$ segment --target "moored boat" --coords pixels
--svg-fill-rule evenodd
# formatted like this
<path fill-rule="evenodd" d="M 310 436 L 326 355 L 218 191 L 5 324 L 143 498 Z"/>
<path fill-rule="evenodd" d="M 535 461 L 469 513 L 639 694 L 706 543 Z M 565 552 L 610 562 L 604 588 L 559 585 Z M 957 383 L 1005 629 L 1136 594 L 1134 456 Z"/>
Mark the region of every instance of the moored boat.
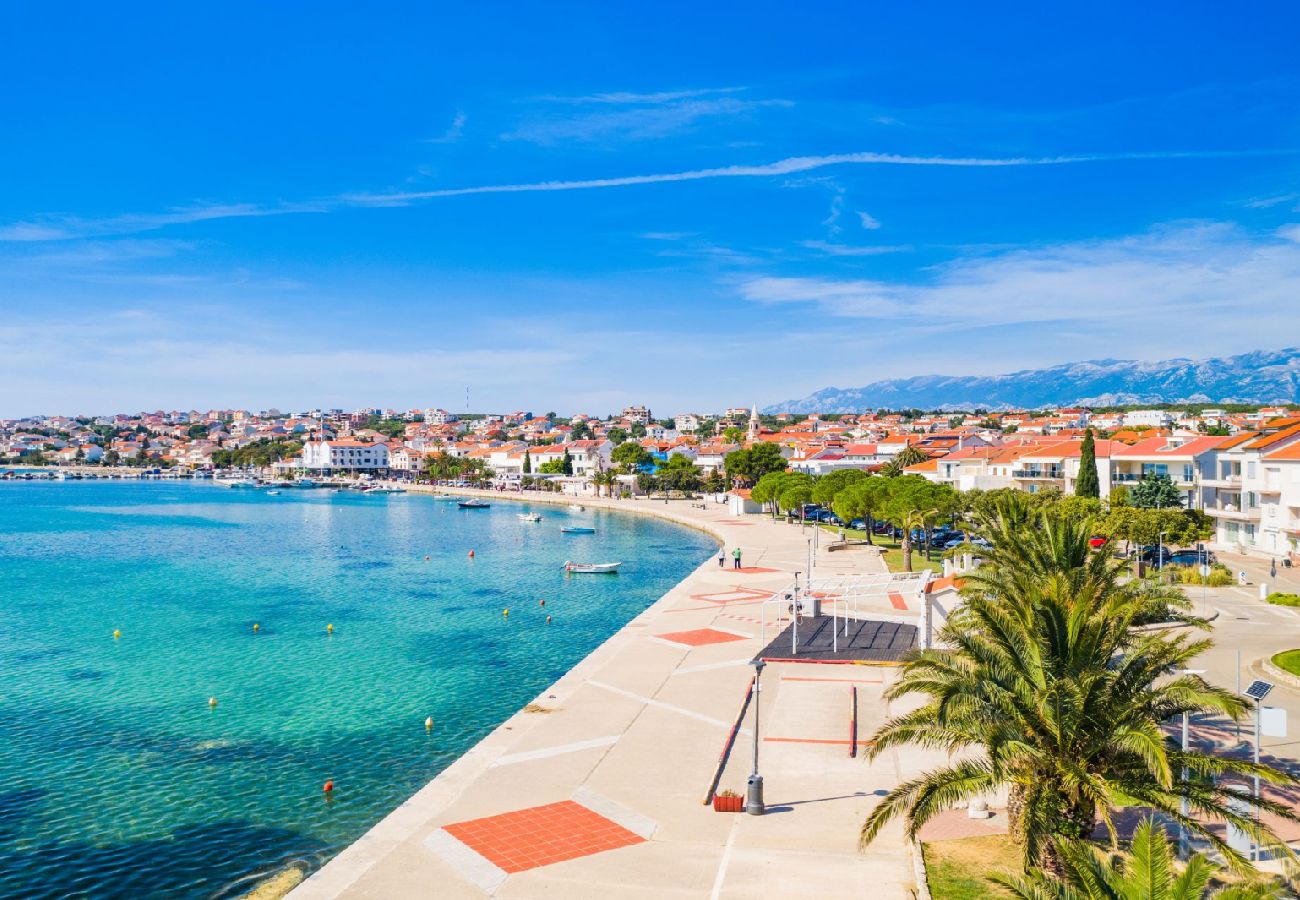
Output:
<path fill-rule="evenodd" d="M 566 573 L 579 574 L 611 574 L 616 573 L 622 562 L 604 563 L 577 563 L 566 561 L 563 568 Z"/>
<path fill-rule="evenodd" d="M 595 534 L 595 529 L 594 528 L 582 526 L 567 526 L 560 529 L 561 533 L 568 534 Z"/>
<path fill-rule="evenodd" d="M 484 500 L 475 498 L 459 501 L 458 506 L 463 509 L 478 509 L 490 507 L 490 503 Z"/>
<path fill-rule="evenodd" d="M 542 519 L 541 515 L 535 512 L 531 512 L 527 513 L 521 513 L 517 514 L 517 518 L 522 521 L 529 522 L 540 522 Z"/>

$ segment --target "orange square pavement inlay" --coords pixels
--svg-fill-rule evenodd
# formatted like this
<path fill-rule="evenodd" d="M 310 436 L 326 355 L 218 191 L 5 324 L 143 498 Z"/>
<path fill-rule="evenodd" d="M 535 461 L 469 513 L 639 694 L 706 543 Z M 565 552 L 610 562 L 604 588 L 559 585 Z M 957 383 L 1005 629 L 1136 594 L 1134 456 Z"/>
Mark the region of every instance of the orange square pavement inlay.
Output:
<path fill-rule="evenodd" d="M 572 801 L 564 801 L 444 826 L 443 830 L 507 873 L 513 873 L 640 843 L 645 839 L 582 805 Z"/>
<path fill-rule="evenodd" d="M 733 641 L 744 640 L 742 636 L 731 633 L 708 628 L 699 629 L 656 635 L 656 637 L 676 643 L 692 646 L 699 646 Z"/>

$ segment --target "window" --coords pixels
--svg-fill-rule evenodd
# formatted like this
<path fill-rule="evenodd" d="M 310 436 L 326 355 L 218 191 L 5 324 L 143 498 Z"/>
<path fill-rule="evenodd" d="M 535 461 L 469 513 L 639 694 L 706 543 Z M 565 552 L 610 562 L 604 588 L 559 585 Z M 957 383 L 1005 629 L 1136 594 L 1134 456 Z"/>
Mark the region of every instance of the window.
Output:
<path fill-rule="evenodd" d="M 1183 476 L 1182 480 L 1185 482 L 1191 482 L 1195 480 L 1194 464 L 1188 463 L 1183 465 Z"/>
<path fill-rule="evenodd" d="M 1256 474 L 1256 463 L 1253 461 L 1249 461 L 1247 465 L 1246 473 L 1248 478 L 1254 478 Z"/>

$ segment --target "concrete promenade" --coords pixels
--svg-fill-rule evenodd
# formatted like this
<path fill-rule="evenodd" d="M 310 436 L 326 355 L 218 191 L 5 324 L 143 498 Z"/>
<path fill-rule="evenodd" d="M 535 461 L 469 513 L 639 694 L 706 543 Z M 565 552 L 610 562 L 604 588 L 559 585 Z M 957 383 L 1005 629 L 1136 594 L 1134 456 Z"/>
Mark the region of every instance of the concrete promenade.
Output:
<path fill-rule="evenodd" d="M 702 802 L 753 675 L 749 661 L 759 649 L 761 602 L 807 568 L 807 533 L 761 516 L 732 517 L 722 505 L 581 499 L 581 504 L 659 516 L 712 532 L 729 552 L 724 569 L 711 558 L 299 887 L 292 898 L 606 898 L 911 897 L 914 861 L 897 824 L 864 853 L 857 848 L 857 831 L 881 793 L 924 766 L 888 755 L 871 765 L 850 756 L 850 698 L 856 688 L 859 739 L 867 737 L 888 713 L 880 696 L 894 669 L 862 665 L 770 664 L 762 675 L 760 763 L 769 811 L 764 817 L 716 812 Z M 752 706 L 745 718 L 719 787 L 743 793 L 753 754 Z M 879 557 L 867 548 L 830 553 L 823 547 L 816 557 L 818 574 L 885 571 Z M 574 498 L 528 494 L 528 501 L 572 503 Z M 729 551 L 740 546 L 745 569 L 733 570 Z"/>

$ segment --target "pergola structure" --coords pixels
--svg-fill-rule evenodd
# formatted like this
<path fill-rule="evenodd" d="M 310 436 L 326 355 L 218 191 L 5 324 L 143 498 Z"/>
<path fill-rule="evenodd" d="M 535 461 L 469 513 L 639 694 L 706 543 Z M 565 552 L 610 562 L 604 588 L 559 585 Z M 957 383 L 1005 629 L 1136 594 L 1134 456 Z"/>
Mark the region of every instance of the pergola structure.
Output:
<path fill-rule="evenodd" d="M 838 650 L 838 636 L 847 633 L 849 620 L 877 619 L 918 625 L 918 642 L 922 648 L 930 647 L 932 612 L 927 595 L 932 572 L 926 571 L 911 573 L 840 574 L 800 579 L 797 573 L 794 580 L 762 603 L 762 640 L 765 645 L 769 606 L 777 603 L 774 627 L 784 612 L 790 615 L 793 627 L 791 631 L 792 653 L 797 654 L 799 625 L 803 618 L 829 614 L 834 622 L 833 645 Z M 880 603 L 900 612 L 880 612 Z M 828 614 L 822 610 L 823 602 L 831 608 Z"/>

